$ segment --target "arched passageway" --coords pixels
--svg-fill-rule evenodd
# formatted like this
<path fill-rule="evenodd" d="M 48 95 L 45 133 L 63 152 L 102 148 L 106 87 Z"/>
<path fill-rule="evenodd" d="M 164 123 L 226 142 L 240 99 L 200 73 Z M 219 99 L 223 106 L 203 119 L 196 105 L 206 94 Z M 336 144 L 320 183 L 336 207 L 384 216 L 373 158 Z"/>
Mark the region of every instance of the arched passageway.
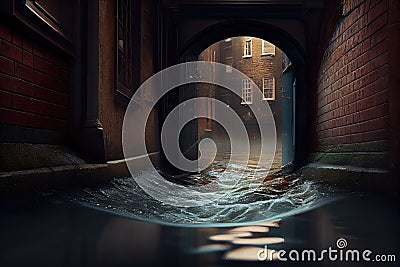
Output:
<path fill-rule="evenodd" d="M 291 143 L 289 148 L 287 143 L 284 148 L 283 157 L 288 157 L 296 166 L 300 166 L 306 158 L 308 153 L 307 132 L 308 134 L 308 120 L 307 116 L 309 107 L 308 103 L 309 95 L 308 82 L 307 84 L 308 70 L 305 59 L 304 46 L 301 36 L 294 36 L 281 27 L 260 21 L 229 20 L 216 23 L 212 23 L 206 27 L 202 27 L 196 30 L 192 31 L 190 36 L 181 37 L 178 47 L 182 47 L 176 55 L 176 61 L 183 62 L 197 60 L 201 52 L 211 45 L 226 38 L 238 36 L 250 36 L 262 39 L 274 44 L 278 47 L 288 56 L 292 63 L 291 69 L 286 76 L 286 84 L 289 84 L 290 88 L 283 88 L 283 91 L 293 91 L 292 88 L 295 84 L 297 93 L 292 96 L 291 102 L 295 103 L 293 112 L 294 116 L 294 120 L 290 135 Z M 187 90 L 178 97 L 171 97 L 168 104 L 169 108 L 177 105 L 180 100 L 195 97 L 196 90 Z M 190 141 L 184 146 L 188 147 L 197 140 L 197 129 L 193 125 L 191 130 L 182 133 Z M 293 154 L 289 157 L 289 152 Z"/>

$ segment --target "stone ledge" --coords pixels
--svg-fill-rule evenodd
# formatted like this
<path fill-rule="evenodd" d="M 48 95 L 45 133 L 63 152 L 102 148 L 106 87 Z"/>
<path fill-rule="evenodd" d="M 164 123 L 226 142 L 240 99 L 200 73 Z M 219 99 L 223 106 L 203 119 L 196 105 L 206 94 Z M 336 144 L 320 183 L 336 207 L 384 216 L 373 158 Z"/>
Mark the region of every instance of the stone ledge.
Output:
<path fill-rule="evenodd" d="M 310 162 L 317 162 L 321 164 L 334 165 L 347 165 L 359 167 L 363 168 L 367 168 L 370 166 L 374 166 L 377 168 L 383 169 L 387 168 L 388 162 L 388 154 L 385 152 L 321 152 L 315 153 L 310 154 Z"/>
<path fill-rule="evenodd" d="M 130 175 L 129 171 L 126 164 L 126 159 L 110 161 L 105 164 L 89 164 L 69 165 L 22 170 L 16 171 L 0 172 L 0 199 L 3 198 L 13 197 L 14 193 L 25 193 L 36 192 L 42 190 L 59 189 L 63 189 L 80 186 L 85 186 L 103 182 L 105 181 Z M 155 152 L 153 153 L 149 153 L 148 155 L 155 164 L 158 164 L 159 158 L 159 152 Z M 127 159 L 128 161 L 132 160 L 139 161 L 147 155 L 140 156 Z M 137 171 L 141 171 L 139 168 Z"/>
<path fill-rule="evenodd" d="M 88 163 L 77 154 L 67 147 L 59 145 L 41 144 L 17 143 L 0 143 L 0 172 L 8 172 L 28 170 L 58 166 L 75 165 L 80 165 Z"/>
<path fill-rule="evenodd" d="M 383 141 L 373 141 L 365 142 L 350 144 L 342 144 L 330 145 L 322 146 L 318 148 L 318 152 L 334 153 L 355 152 L 382 152 L 389 151 L 389 146 L 387 141 L 385 140 L 381 140 Z"/>
<path fill-rule="evenodd" d="M 333 165 L 318 163 L 310 163 L 299 170 L 304 178 L 312 180 L 326 182 L 348 190 L 361 191 L 377 193 L 382 193 L 388 195 L 398 195 L 398 189 L 395 182 L 392 179 L 390 172 L 384 169 L 376 168 L 368 168 L 346 165 Z"/>

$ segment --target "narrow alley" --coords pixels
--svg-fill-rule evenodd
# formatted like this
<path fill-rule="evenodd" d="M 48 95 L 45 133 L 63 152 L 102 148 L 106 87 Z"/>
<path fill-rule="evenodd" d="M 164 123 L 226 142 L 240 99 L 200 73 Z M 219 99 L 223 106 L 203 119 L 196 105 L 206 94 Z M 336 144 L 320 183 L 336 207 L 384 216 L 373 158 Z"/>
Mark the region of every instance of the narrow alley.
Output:
<path fill-rule="evenodd" d="M 340 266 L 399 265 L 400 119 L 400 51 L 400 0 L 182 0 L 1 0 L 0 8 L 0 266 L 263 266 Z"/>

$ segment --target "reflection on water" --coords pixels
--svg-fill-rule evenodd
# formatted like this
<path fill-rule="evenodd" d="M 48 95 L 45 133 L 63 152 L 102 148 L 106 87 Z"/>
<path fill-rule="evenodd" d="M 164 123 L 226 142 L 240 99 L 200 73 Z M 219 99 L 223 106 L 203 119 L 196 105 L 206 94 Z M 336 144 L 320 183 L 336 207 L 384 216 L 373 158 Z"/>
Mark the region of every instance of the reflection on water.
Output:
<path fill-rule="evenodd" d="M 260 250 L 260 247 L 252 246 L 245 246 L 230 251 L 225 254 L 224 257 L 225 260 L 231 260 L 250 261 L 260 261 L 257 256 Z M 267 249 L 268 256 L 268 259 L 275 260 L 277 259 L 277 255 L 276 251 L 271 249 Z"/>
<path fill-rule="evenodd" d="M 168 224 L 176 224 L 189 226 L 212 225 L 226 225 L 271 220 L 298 213 L 320 205 L 334 199 L 334 193 L 331 187 L 307 180 L 303 180 L 295 175 L 272 175 L 266 170 L 261 167 L 251 165 L 246 167 L 236 166 L 230 166 L 228 176 L 234 178 L 235 174 L 241 176 L 240 180 L 230 192 L 224 195 L 217 200 L 206 205 L 194 207 L 176 207 L 157 201 L 143 191 L 136 183 L 132 177 L 115 179 L 108 183 L 94 188 L 87 188 L 70 193 L 67 197 L 75 203 L 133 218 Z M 202 173 L 179 178 L 181 183 L 191 186 L 207 183 L 211 180 L 215 181 L 225 168 L 221 162 L 216 162 L 208 170 Z M 264 172 L 265 179 L 260 183 L 255 184 L 252 178 L 255 171 L 259 174 Z M 152 173 L 145 172 L 140 175 L 151 179 Z M 161 193 L 164 189 L 156 187 Z"/>
<path fill-rule="evenodd" d="M 248 237 L 252 236 L 252 233 L 250 232 L 242 232 L 238 233 L 229 233 L 214 235 L 210 236 L 209 239 L 213 241 L 231 241 L 235 239 L 235 238 L 244 237 Z"/>
<path fill-rule="evenodd" d="M 235 238 L 232 242 L 233 244 L 240 245 L 267 245 L 272 244 L 283 243 L 284 241 L 284 239 L 283 238 L 275 237 L 261 237 L 257 238 Z"/>
<path fill-rule="evenodd" d="M 236 227 L 230 230 L 226 230 L 219 234 L 210 236 L 209 239 L 212 243 L 216 241 L 235 245 L 234 247 L 226 249 L 227 251 L 222 258 L 225 260 L 250 261 L 259 261 L 260 249 L 263 250 L 261 254 L 268 253 L 269 259 L 272 260 L 277 260 L 273 254 L 276 250 L 266 249 L 262 249 L 262 246 L 280 244 L 285 242 L 285 239 L 281 237 L 277 237 L 273 235 L 269 235 L 269 228 L 265 225 L 269 225 L 274 228 L 279 228 L 280 219 L 278 220 L 261 222 L 264 226 L 262 226 L 255 224 L 242 227 Z"/>
<path fill-rule="evenodd" d="M 268 227 L 260 226 L 245 226 L 241 227 L 237 227 L 231 230 L 231 232 L 251 232 L 264 233 L 269 232 L 269 228 Z"/>

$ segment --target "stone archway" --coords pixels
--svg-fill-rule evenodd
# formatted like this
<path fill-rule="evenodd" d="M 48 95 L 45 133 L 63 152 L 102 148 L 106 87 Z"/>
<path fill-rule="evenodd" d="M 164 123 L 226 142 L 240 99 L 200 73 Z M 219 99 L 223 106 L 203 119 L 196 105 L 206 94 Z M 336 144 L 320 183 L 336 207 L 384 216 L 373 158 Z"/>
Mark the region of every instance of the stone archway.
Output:
<path fill-rule="evenodd" d="M 240 20 L 236 21 L 224 21 L 209 25 L 208 27 L 203 28 L 194 34 L 183 43 L 179 43 L 180 50 L 177 61 L 182 62 L 196 60 L 200 53 L 209 46 L 216 42 L 230 37 L 239 36 L 251 36 L 260 38 L 268 41 L 274 44 L 278 47 L 289 57 L 292 62 L 294 71 L 294 77 L 296 81 L 296 89 L 298 93 L 295 96 L 294 102 L 296 103 L 294 112 L 295 114 L 295 124 L 293 131 L 295 141 L 294 162 L 296 166 L 300 166 L 306 159 L 308 152 L 308 117 L 307 119 L 309 95 L 307 78 L 308 76 L 308 69 L 306 63 L 304 51 L 304 43 L 294 37 L 285 30 L 274 25 L 259 21 L 247 21 Z M 181 37 L 182 40 L 186 39 Z"/>

